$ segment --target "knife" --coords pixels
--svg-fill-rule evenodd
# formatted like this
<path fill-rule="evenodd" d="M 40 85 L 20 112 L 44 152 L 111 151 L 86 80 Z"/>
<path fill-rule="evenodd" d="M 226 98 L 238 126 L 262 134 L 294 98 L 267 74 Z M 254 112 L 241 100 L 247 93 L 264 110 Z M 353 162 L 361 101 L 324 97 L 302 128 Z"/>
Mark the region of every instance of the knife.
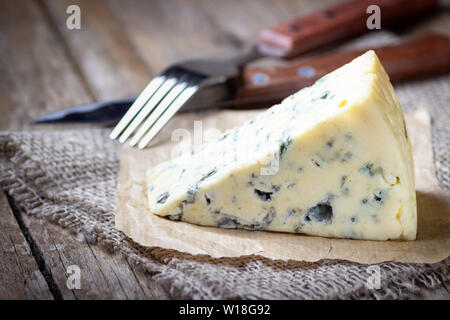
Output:
<path fill-rule="evenodd" d="M 352 0 L 327 7 L 303 17 L 299 17 L 262 31 L 259 37 L 258 50 L 252 50 L 248 55 L 254 59 L 262 54 L 288 58 L 299 55 L 335 42 L 349 38 L 370 31 L 366 25 L 367 13 L 368 6 L 375 4 L 380 8 L 383 27 L 395 24 L 435 10 L 438 6 L 439 0 Z M 32 123 L 45 123 L 90 122 L 117 121 L 117 115 L 123 115 L 122 109 L 127 110 L 127 106 L 137 98 L 133 98 L 116 101 L 99 102 L 63 111 L 36 119 Z M 234 105 L 239 106 L 248 104 L 246 100 L 254 104 L 261 104 L 262 97 L 257 98 L 245 99 L 240 103 L 236 103 L 236 97 L 240 96 L 239 90 L 243 89 L 240 75 L 228 80 L 222 85 L 205 88 L 182 106 L 181 111 L 199 109 L 211 106 L 205 106 L 205 100 L 217 107 L 222 107 Z M 257 74 L 252 80 L 257 84 L 265 84 L 267 78 Z M 310 74 L 306 74 L 307 79 Z"/>
<path fill-rule="evenodd" d="M 245 66 L 234 97 L 224 102 L 220 105 L 210 106 L 201 104 L 201 97 L 195 100 L 188 111 L 196 111 L 207 108 L 249 108 L 269 106 L 280 101 L 284 98 L 304 87 L 312 85 L 317 79 L 348 62 L 365 52 L 365 50 L 352 50 L 350 51 L 339 51 L 304 59 L 298 59 L 280 66 L 267 67 Z M 430 75 L 450 72 L 450 39 L 442 35 L 431 33 L 398 45 L 387 46 L 374 49 L 392 81 L 397 82 Z M 123 99 L 98 102 L 72 107 L 45 115 L 31 121 L 31 124 L 60 123 L 110 123 L 118 121 L 133 103 L 136 97 L 130 97 Z"/>

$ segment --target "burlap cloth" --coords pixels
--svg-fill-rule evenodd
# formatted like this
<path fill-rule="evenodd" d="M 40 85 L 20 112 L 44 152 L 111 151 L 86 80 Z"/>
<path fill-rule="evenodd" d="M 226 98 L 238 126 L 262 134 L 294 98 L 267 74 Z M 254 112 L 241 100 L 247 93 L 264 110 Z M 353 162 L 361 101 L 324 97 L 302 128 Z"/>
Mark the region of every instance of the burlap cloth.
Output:
<path fill-rule="evenodd" d="M 174 251 L 157 248 L 143 248 L 134 243 L 114 227 L 114 219 L 120 148 L 119 143 L 110 141 L 108 137 L 110 129 L 93 128 L 74 130 L 7 132 L 0 133 L 0 176 L 1 186 L 18 204 L 26 214 L 47 219 L 74 232 L 74 236 L 81 232 L 91 243 L 97 243 L 108 251 L 124 255 L 130 262 L 150 272 L 173 299 L 231 299 L 235 298 L 258 299 L 388 298 L 392 299 L 421 297 L 424 288 L 438 288 L 450 283 L 449 270 L 450 258 L 435 264 L 409 264 L 389 262 L 377 264 L 380 269 L 381 289 L 370 289 L 366 280 L 372 274 L 368 266 L 344 261 L 321 261 L 314 263 L 286 261 L 275 261 L 253 256 L 236 259 L 213 259 L 207 256 L 192 256 Z M 426 106 L 432 118 L 432 135 L 436 174 L 441 187 L 449 193 L 450 189 L 449 167 L 450 160 L 450 74 L 397 85 L 396 89 L 403 107 L 407 113 L 420 105 Z M 398 37 L 385 31 L 355 41 L 350 46 L 365 46 L 374 42 L 378 45 L 395 42 Z M 444 16 L 437 22 L 432 22 L 430 26 L 439 25 L 439 29 L 450 30 L 448 16 Z"/>

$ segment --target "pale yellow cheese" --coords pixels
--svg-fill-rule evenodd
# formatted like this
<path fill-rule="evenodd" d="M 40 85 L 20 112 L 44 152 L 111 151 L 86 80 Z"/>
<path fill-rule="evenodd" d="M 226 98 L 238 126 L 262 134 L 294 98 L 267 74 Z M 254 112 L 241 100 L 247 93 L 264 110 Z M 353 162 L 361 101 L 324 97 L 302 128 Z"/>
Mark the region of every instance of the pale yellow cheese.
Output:
<path fill-rule="evenodd" d="M 147 171 L 148 203 L 151 213 L 169 218 L 206 226 L 301 233 L 329 237 L 382 240 L 393 239 L 413 240 L 416 236 L 417 222 L 412 153 L 400 104 L 387 75 L 374 52 L 368 52 L 319 80 L 311 87 L 303 89 L 244 124 L 226 132 L 217 140 L 206 144 L 196 151 L 165 162 Z"/>

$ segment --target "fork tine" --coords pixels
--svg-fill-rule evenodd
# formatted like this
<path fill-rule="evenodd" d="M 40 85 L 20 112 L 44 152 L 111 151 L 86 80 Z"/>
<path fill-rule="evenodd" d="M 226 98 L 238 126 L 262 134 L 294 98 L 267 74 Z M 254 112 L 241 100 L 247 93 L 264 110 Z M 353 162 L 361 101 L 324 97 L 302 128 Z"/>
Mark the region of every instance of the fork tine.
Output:
<path fill-rule="evenodd" d="M 138 97 L 119 122 L 114 128 L 110 135 L 110 139 L 117 139 L 120 135 L 135 117 L 138 113 L 145 105 L 148 101 L 160 87 L 165 80 L 170 70 L 166 70 L 153 79 L 146 87 L 143 91 Z"/>
<path fill-rule="evenodd" d="M 148 118 L 145 121 L 140 127 L 136 134 L 134 135 L 130 141 L 130 146 L 135 146 L 137 143 L 148 130 L 158 119 L 160 117 L 173 101 L 175 101 L 179 94 L 184 90 L 188 83 L 187 82 L 189 79 L 189 74 L 184 74 L 179 81 L 150 114 Z"/>
<path fill-rule="evenodd" d="M 178 96 L 170 105 L 168 108 L 163 111 L 161 115 L 156 122 L 152 123 L 145 131 L 149 130 L 145 135 L 139 142 L 138 147 L 141 149 L 145 148 L 164 126 L 173 116 L 199 88 L 199 84 L 204 80 L 202 77 L 194 77 L 184 89 Z"/>
<path fill-rule="evenodd" d="M 122 143 L 124 143 L 136 129 L 155 108 L 168 93 L 170 92 L 177 82 L 178 76 L 172 73 L 166 79 L 142 108 L 131 122 L 126 128 L 124 132 L 120 135 L 119 140 Z"/>

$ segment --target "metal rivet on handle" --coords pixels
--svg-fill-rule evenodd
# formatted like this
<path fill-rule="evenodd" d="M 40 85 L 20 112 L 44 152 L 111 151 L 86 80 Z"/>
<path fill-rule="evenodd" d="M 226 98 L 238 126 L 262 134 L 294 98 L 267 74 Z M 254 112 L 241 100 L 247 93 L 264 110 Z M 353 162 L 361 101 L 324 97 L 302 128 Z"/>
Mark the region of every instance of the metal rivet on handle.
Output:
<path fill-rule="evenodd" d="M 316 73 L 315 69 L 313 67 L 307 66 L 302 66 L 304 67 L 300 67 L 297 72 L 300 76 L 308 78 L 313 77 Z"/>
<path fill-rule="evenodd" d="M 252 82 L 255 84 L 265 84 L 269 82 L 269 77 L 265 74 L 262 73 L 258 73 L 252 76 Z"/>

